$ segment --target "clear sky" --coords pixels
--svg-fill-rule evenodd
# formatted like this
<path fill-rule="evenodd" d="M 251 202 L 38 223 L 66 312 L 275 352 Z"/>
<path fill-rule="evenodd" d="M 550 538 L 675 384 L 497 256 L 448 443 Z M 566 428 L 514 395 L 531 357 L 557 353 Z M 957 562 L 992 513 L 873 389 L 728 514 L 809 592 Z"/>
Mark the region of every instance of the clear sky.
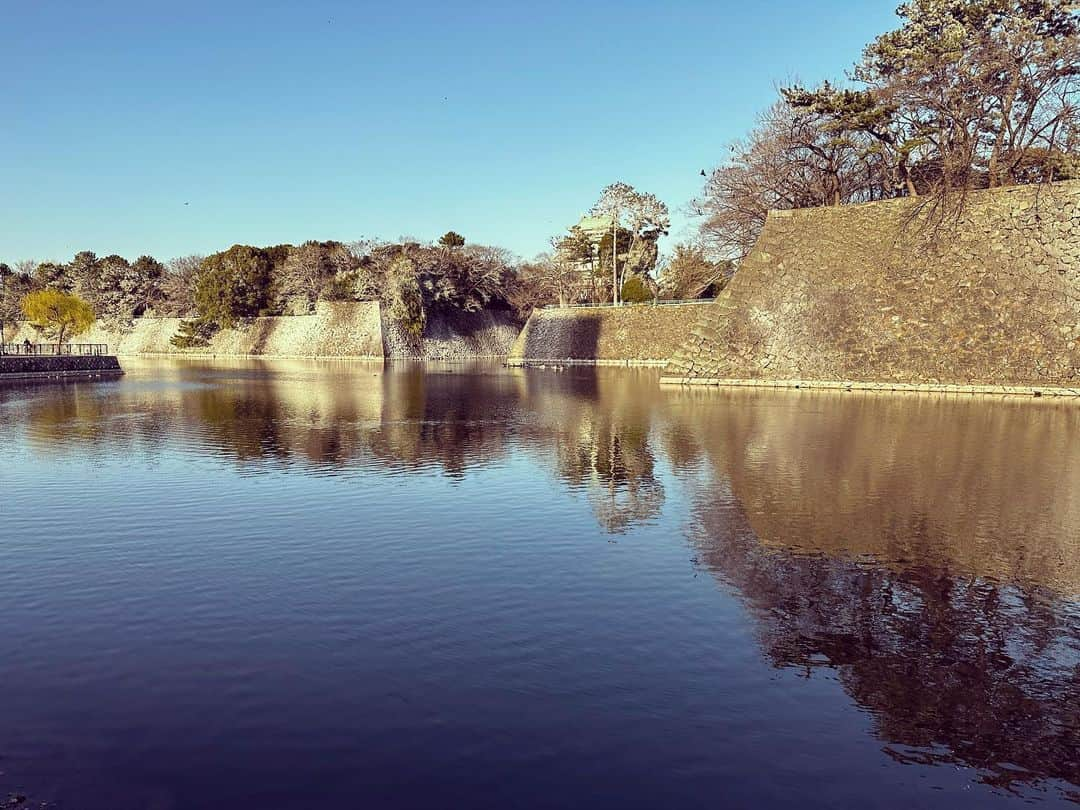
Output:
<path fill-rule="evenodd" d="M 587 209 L 607 183 L 622 180 L 661 197 L 673 210 L 676 237 L 688 229 L 685 204 L 701 187 L 700 171 L 721 162 L 728 146 L 775 97 L 775 85 L 795 77 L 809 83 L 842 76 L 874 35 L 894 27 L 895 0 L 772 0 L 768 2 L 407 2 L 201 2 L 0 0 L 3 44 L 0 85 L 0 260 L 69 258 L 77 250 L 162 257 L 218 250 L 238 242 L 257 244 L 369 237 L 434 239 L 448 229 L 531 256 Z"/>

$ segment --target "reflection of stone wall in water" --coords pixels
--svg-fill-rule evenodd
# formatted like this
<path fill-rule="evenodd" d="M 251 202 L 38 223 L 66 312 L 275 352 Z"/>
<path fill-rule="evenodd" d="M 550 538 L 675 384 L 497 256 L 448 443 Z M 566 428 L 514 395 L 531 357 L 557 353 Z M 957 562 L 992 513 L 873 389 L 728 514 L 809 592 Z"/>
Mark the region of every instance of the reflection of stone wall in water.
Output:
<path fill-rule="evenodd" d="M 766 545 L 854 558 L 868 555 L 887 564 L 906 560 L 986 578 L 1047 586 L 1072 596 L 1080 596 L 1080 465 L 1071 462 L 1080 434 L 1080 412 L 1071 401 L 996 400 L 819 392 L 769 392 L 739 389 L 711 395 L 724 398 L 723 418 L 702 429 L 702 445 L 718 473 L 726 480 L 760 541 Z"/>
<path fill-rule="evenodd" d="M 762 546 L 746 525 L 737 502 L 725 503 L 711 493 L 699 503 L 698 525 L 690 534 L 702 565 L 736 589 L 756 619 L 763 652 L 775 666 L 809 671 L 824 667 L 835 669 L 844 688 L 858 705 L 872 714 L 876 733 L 893 759 L 918 763 L 958 763 L 978 769 L 983 781 L 1006 789 L 1053 780 L 1080 783 L 1080 713 L 1080 671 L 1076 667 L 1080 618 L 1064 602 L 1043 594 L 956 575 L 947 568 L 890 569 L 826 555 L 796 554 Z"/>
<path fill-rule="evenodd" d="M 440 468 L 450 476 L 462 476 L 467 469 L 489 463 L 506 455 L 512 439 L 513 426 L 505 416 L 517 396 L 516 382 L 508 376 L 482 372 L 492 370 L 479 363 L 473 374 L 457 365 L 445 368 L 412 366 L 398 369 L 381 377 L 383 406 L 378 426 L 368 436 L 370 453 L 384 464 L 407 469 Z"/>
<path fill-rule="evenodd" d="M 1080 180 L 1039 187 L 1029 186 L 972 193 L 960 221 L 946 220 L 939 231 L 930 228 L 915 199 L 772 213 L 753 251 L 712 309 L 702 317 L 664 372 L 666 380 L 693 383 L 730 381 L 816 381 L 938 385 L 1063 387 L 1080 390 Z"/>
<path fill-rule="evenodd" d="M 764 653 L 777 667 L 832 668 L 855 703 L 871 712 L 888 754 L 901 761 L 959 763 L 979 769 L 987 782 L 1009 788 L 1048 779 L 1080 782 L 1080 668 L 1080 618 L 1074 600 L 1080 591 L 1080 474 L 1073 463 L 1080 434 L 1080 412 L 1071 403 L 854 394 L 736 390 L 696 395 L 683 410 L 713 473 L 698 484 L 689 538 L 700 564 L 737 591 L 755 616 Z"/>
<path fill-rule="evenodd" d="M 112 445 L 147 450 L 178 435 L 195 450 L 244 460 L 274 457 L 285 463 L 344 464 L 364 453 L 366 446 L 360 427 L 378 425 L 382 408 L 382 385 L 371 380 L 382 372 L 382 364 L 362 364 L 350 361 L 331 361 L 234 359 L 214 361 L 215 386 L 200 383 L 206 367 L 200 359 L 144 359 L 132 357 L 123 362 L 129 374 L 138 376 L 150 368 L 155 380 L 174 385 L 118 387 L 106 397 L 77 397 L 62 389 L 56 389 L 57 395 L 34 400 L 28 419 L 34 430 L 56 444 L 108 441 Z M 145 413 L 146 418 L 134 419 L 110 417 L 133 412 Z M 190 379 L 200 384 L 182 385 Z"/>

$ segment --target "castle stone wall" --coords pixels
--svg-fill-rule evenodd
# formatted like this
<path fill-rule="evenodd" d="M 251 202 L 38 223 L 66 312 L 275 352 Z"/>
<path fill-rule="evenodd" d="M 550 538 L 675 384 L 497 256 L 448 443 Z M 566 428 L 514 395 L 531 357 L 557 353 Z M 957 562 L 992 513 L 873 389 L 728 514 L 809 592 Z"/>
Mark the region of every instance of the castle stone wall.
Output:
<path fill-rule="evenodd" d="M 957 218 L 931 215 L 924 199 L 905 199 L 858 205 L 771 213 L 756 246 L 725 291 L 695 325 L 664 371 L 664 383 L 847 387 L 1080 393 L 1080 180 L 1061 183 L 973 192 Z"/>
<path fill-rule="evenodd" d="M 181 350 L 170 343 L 180 328 L 181 318 L 137 318 L 131 325 L 116 329 L 98 322 L 87 334 L 78 337 L 79 342 L 108 344 L 110 351 L 120 355 L 183 354 L 241 356 L 382 358 L 384 354 L 379 302 L 320 302 L 315 313 L 310 315 L 258 317 L 242 323 L 235 328 L 219 330 L 206 346 Z M 15 341 L 38 339 L 32 329 L 24 324 Z"/>
<path fill-rule="evenodd" d="M 664 365 L 686 338 L 692 325 L 706 312 L 711 311 L 712 302 L 676 306 L 628 305 L 620 307 L 583 307 L 537 310 L 532 315 L 511 349 L 509 363 L 521 365 L 533 363 L 566 362 L 642 365 Z"/>

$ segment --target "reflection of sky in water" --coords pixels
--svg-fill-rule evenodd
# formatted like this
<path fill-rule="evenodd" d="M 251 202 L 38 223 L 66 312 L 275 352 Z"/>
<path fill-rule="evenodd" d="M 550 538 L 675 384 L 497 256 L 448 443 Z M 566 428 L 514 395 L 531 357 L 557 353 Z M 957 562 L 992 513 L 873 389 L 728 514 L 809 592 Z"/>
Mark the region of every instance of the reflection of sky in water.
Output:
<path fill-rule="evenodd" d="M 13 711 L 0 745 L 12 778 L 48 799 L 112 784 L 85 807 L 189 802 L 196 787 L 228 801 L 304 807 L 313 798 L 350 805 L 394 795 L 399 805 L 550 806 L 578 800 L 599 785 L 631 807 L 725 799 L 732 806 L 778 806 L 795 793 L 808 805 L 984 807 L 1022 797 L 1065 800 L 1080 780 L 1080 471 L 1080 409 L 1073 403 L 847 394 L 659 389 L 654 371 L 573 369 L 563 372 L 374 366 L 360 363 L 133 361 L 119 382 L 0 387 L 0 480 L 5 538 L 0 548 L 0 607 L 8 618 L 0 642 L 19 653 L 0 664 Z M 454 775 L 481 774 L 484 798 Z M 186 779 L 173 778 L 168 762 L 183 762 Z M 223 763 L 246 777 L 221 776 Z"/>

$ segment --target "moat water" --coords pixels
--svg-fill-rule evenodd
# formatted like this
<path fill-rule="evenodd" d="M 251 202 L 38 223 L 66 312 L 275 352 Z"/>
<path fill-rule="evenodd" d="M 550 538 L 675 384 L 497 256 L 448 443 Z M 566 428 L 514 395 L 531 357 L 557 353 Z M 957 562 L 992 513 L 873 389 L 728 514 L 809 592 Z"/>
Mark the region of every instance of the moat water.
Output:
<path fill-rule="evenodd" d="M 566 371 L 246 361 L 223 364 L 141 359 L 119 381 L 0 386 L 0 791 L 59 808 L 679 808 L 991 808 L 1033 801 L 1047 807 L 1080 803 L 1080 403 L 798 392 L 661 390 L 654 371 L 574 368 Z"/>

